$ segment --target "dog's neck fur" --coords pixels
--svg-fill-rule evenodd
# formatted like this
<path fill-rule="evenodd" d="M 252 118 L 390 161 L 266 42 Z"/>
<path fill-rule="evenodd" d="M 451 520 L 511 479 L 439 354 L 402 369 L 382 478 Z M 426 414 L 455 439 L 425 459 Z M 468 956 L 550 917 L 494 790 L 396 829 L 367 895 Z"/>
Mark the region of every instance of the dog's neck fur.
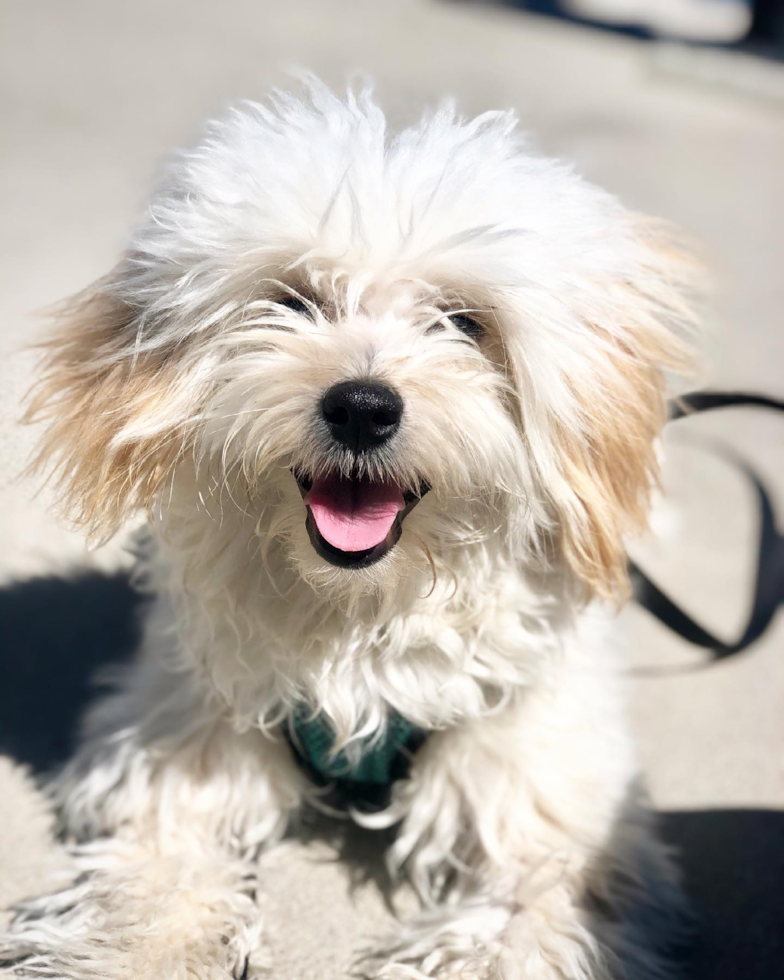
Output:
<path fill-rule="evenodd" d="M 217 695 L 237 727 L 271 730 L 285 721 L 294 705 L 303 701 L 325 714 L 335 729 L 339 743 L 383 732 L 390 707 L 423 729 L 439 728 L 488 713 L 525 690 L 559 648 L 573 607 L 568 578 L 562 571 L 528 573 L 494 538 L 466 544 L 441 564 L 437 559 L 402 579 L 393 595 L 364 594 L 340 601 L 319 592 L 279 555 L 262 556 L 258 524 L 226 513 L 218 524 L 187 509 L 179 520 L 174 506 L 154 528 L 157 544 L 141 562 L 141 569 L 163 597 L 157 619 L 174 628 L 177 642 L 173 655 L 179 669 L 196 670 L 213 696 Z M 240 550 L 252 560 L 237 561 Z"/>

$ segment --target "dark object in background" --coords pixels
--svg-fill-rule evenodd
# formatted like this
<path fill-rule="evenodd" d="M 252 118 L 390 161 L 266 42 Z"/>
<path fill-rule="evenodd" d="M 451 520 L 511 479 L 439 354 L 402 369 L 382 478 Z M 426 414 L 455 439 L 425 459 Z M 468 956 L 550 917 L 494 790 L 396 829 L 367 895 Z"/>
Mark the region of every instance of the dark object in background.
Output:
<path fill-rule="evenodd" d="M 105 574 L 91 570 L 68 577 L 40 577 L 0 588 L 0 635 L 3 639 L 0 654 L 0 753 L 7 753 L 17 761 L 31 765 L 36 772 L 44 772 L 67 760 L 75 744 L 79 719 L 95 693 L 93 676 L 100 667 L 128 661 L 139 641 L 139 610 L 143 600 L 131 585 L 128 573 Z"/>
<path fill-rule="evenodd" d="M 505 6 L 509 6 L 525 10 L 530 13 L 560 18 L 589 27 L 605 29 L 643 39 L 651 39 L 655 36 L 645 25 L 631 22 L 611 22 L 595 19 L 585 16 L 576 16 L 559 0 L 496 0 Z"/>
<path fill-rule="evenodd" d="M 779 57 L 784 57 L 784 0 L 755 0 L 752 23 L 747 40 L 753 48 L 759 48 L 762 53 L 772 53 Z"/>
<path fill-rule="evenodd" d="M 605 0 L 500 0 L 503 4 L 538 14 L 557 17 L 590 27 L 609 30 L 648 40 L 664 39 L 724 47 L 738 45 L 749 49 L 755 53 L 784 59 L 784 0 L 673 0 L 664 7 L 650 0 L 629 0 L 625 3 L 609 3 Z"/>

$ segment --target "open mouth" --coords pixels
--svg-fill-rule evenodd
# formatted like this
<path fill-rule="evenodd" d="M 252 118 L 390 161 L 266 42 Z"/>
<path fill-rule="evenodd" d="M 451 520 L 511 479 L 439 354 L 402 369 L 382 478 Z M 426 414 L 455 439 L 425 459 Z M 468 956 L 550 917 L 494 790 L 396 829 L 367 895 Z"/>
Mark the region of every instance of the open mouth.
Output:
<path fill-rule="evenodd" d="M 394 547 L 401 535 L 403 521 L 429 488 L 423 484 L 418 493 L 407 492 L 391 480 L 373 480 L 364 476 L 348 478 L 337 473 L 314 478 L 294 473 L 307 510 L 306 527 L 313 547 L 322 558 L 334 565 L 345 568 L 365 568 L 380 560 Z"/>

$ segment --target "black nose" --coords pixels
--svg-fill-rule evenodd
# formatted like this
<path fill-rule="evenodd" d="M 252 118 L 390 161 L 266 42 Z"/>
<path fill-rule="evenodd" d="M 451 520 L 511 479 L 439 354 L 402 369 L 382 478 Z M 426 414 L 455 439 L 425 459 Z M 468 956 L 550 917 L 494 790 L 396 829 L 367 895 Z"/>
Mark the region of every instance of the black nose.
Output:
<path fill-rule="evenodd" d="M 397 432 L 403 412 L 403 402 L 399 395 L 391 388 L 383 384 L 371 382 L 346 381 L 337 384 L 330 388 L 323 397 L 322 406 L 323 416 L 334 439 L 357 452 L 365 451 L 381 445 Z"/>

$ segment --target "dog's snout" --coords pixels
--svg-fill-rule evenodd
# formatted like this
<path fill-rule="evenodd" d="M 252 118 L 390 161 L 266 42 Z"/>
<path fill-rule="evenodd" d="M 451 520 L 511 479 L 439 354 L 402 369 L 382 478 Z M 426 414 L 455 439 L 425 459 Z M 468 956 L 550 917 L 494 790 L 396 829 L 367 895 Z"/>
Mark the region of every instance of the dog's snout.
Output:
<path fill-rule="evenodd" d="M 322 414 L 333 438 L 338 442 L 358 452 L 366 451 L 384 443 L 398 430 L 403 413 L 403 401 L 397 392 L 389 386 L 376 382 L 346 381 L 334 385 L 327 391 L 322 400 Z"/>

